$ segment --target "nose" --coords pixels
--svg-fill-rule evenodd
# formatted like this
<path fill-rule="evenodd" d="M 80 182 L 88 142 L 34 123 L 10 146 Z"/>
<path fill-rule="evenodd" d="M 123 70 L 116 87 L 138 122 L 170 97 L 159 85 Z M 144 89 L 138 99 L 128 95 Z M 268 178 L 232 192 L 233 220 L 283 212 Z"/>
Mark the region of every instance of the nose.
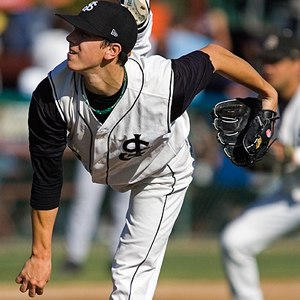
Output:
<path fill-rule="evenodd" d="M 262 67 L 263 72 L 265 73 L 269 73 L 274 71 L 274 67 L 273 64 L 267 63 L 265 63 Z"/>
<path fill-rule="evenodd" d="M 75 27 L 71 33 L 67 35 L 66 40 L 70 43 L 74 42 L 75 34 L 74 35 L 75 29 Z"/>

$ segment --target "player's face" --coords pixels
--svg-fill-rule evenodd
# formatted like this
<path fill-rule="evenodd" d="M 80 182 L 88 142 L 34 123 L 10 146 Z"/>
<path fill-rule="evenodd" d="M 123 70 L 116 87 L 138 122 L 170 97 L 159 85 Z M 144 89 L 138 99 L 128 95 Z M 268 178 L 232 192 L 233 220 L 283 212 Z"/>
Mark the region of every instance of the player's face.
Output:
<path fill-rule="evenodd" d="M 76 27 L 67 37 L 69 44 L 68 60 L 67 65 L 70 70 L 76 71 L 80 73 L 84 73 L 99 67 L 102 63 L 104 52 L 105 54 L 106 49 L 102 47 L 103 43 L 103 39 L 100 37 L 87 32 L 82 30 Z"/>
<path fill-rule="evenodd" d="M 279 92 L 284 91 L 284 88 L 285 89 L 291 85 L 291 83 L 295 81 L 295 79 L 298 80 L 299 68 L 299 64 L 300 66 L 299 60 L 297 61 L 293 60 L 289 58 L 284 58 L 276 62 L 270 63 L 265 63 L 263 66 L 263 75 L 266 80 Z"/>

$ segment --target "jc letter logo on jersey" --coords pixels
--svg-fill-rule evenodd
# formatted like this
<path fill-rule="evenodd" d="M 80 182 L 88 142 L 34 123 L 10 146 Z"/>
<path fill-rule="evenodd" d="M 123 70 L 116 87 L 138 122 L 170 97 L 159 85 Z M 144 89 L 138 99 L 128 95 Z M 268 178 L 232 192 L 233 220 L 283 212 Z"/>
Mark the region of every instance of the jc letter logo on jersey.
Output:
<path fill-rule="evenodd" d="M 137 157 L 143 155 L 149 147 L 148 148 L 149 143 L 140 139 L 141 134 L 134 134 L 134 138 L 128 140 L 123 143 L 123 150 L 127 153 L 122 153 L 119 155 L 119 159 L 124 161 L 125 160 L 129 160 L 135 157 Z"/>

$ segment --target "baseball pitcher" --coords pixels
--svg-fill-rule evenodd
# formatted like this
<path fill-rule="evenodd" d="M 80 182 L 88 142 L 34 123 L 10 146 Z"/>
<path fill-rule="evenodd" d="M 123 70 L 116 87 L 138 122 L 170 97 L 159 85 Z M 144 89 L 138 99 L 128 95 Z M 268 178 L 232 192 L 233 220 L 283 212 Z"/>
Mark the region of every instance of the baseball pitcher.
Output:
<path fill-rule="evenodd" d="M 32 95 L 29 114 L 29 135 L 31 158 L 34 171 L 31 199 L 33 234 L 32 254 L 16 279 L 22 293 L 28 291 L 30 297 L 42 294 L 51 273 L 51 241 L 53 227 L 58 209 L 62 181 L 62 156 L 66 145 L 72 150 L 90 174 L 94 182 L 105 184 L 120 192 L 131 191 L 130 202 L 125 224 L 114 259 L 112 269 L 113 289 L 110 300 L 149 300 L 153 297 L 169 237 L 182 205 L 186 191 L 192 179 L 194 164 L 193 152 L 188 139 L 189 131 L 189 119 L 186 110 L 196 94 L 206 87 L 215 72 L 244 85 L 256 92 L 264 110 L 277 110 L 277 93 L 248 63 L 220 46 L 211 44 L 177 59 L 170 60 L 159 56 L 142 56 L 133 49 L 140 31 L 146 37 L 150 29 L 148 19 L 138 24 L 127 8 L 122 5 L 104 1 L 93 1 L 84 7 L 78 15 L 58 15 L 74 26 L 74 30 L 68 35 L 69 49 L 66 60 L 51 71 L 46 79 L 42 81 Z M 131 6 L 139 1 L 126 1 L 126 6 Z"/>

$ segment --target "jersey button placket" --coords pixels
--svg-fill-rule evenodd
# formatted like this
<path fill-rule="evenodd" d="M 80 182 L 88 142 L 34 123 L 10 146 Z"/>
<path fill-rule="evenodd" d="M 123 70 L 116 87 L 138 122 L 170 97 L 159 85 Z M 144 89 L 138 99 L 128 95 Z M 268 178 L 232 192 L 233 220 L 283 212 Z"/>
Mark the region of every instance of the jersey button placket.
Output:
<path fill-rule="evenodd" d="M 95 142 L 95 149 L 100 149 L 105 150 L 104 148 L 103 142 L 106 132 L 103 131 L 103 129 L 97 132 Z M 103 157 L 99 159 L 98 158 L 97 163 L 99 165 L 104 165 L 106 163 L 104 158 Z M 100 151 L 101 152 L 103 153 L 103 151 Z M 96 152 L 95 155 L 97 155 Z"/>

